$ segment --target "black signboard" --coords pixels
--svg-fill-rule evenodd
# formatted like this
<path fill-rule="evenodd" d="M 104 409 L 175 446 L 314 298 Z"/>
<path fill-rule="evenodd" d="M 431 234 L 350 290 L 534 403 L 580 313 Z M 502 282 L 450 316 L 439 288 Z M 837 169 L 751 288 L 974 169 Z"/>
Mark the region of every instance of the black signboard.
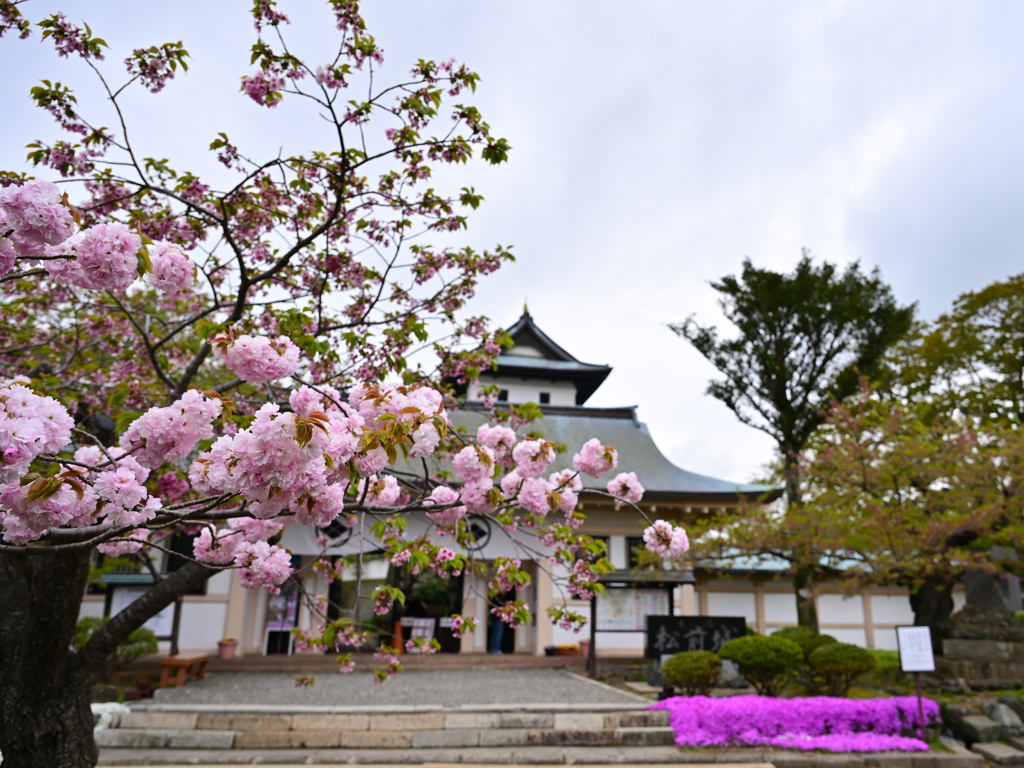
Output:
<path fill-rule="evenodd" d="M 722 644 L 746 634 L 746 622 L 744 617 L 679 616 L 658 616 L 652 615 L 647 617 L 646 657 L 656 659 L 684 651 L 704 650 L 709 651 L 717 651 Z"/>

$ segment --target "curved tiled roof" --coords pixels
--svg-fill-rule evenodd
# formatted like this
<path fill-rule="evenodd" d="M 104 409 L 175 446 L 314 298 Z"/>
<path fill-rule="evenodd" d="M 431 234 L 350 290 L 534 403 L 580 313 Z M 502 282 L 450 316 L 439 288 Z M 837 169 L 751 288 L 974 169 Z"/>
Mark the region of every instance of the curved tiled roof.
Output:
<path fill-rule="evenodd" d="M 545 408 L 543 418 L 530 424 L 530 430 L 542 433 L 546 439 L 564 443 L 569 450 L 557 457 L 550 471 L 570 468 L 573 454 L 588 440 L 595 437 L 604 443 L 615 447 L 620 457 L 619 471 L 634 471 L 645 490 L 644 498 L 686 501 L 732 501 L 742 498 L 777 498 L 782 490 L 774 486 L 732 482 L 684 470 L 670 462 L 658 448 L 645 424 L 635 418 L 635 406 L 615 409 L 557 407 Z M 485 420 L 485 413 L 459 411 L 451 414 L 452 424 L 465 426 L 472 436 Z M 612 473 L 599 480 L 581 474 L 585 487 L 604 489 Z"/>

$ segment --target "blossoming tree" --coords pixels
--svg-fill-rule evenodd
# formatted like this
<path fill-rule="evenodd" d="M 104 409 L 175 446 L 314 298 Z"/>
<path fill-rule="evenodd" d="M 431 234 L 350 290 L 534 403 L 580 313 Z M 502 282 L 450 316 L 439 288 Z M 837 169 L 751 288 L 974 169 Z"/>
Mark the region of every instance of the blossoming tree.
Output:
<path fill-rule="evenodd" d="M 379 547 L 394 566 L 454 574 L 470 568 L 490 579 L 492 597 L 528 580 L 517 559 L 498 559 L 489 570 L 456 550 L 468 541 L 466 513 L 491 514 L 505 528 L 531 527 L 545 553 L 566 566 L 569 592 L 590 595 L 603 566 L 574 558 L 588 540 L 578 534 L 580 473 L 601 476 L 617 468 L 616 451 L 593 440 L 580 447 L 571 470 L 548 472 L 557 448 L 541 438 L 521 438 L 512 422 L 488 424 L 468 437 L 448 429 L 452 401 L 442 382 L 472 379 L 498 352 L 501 338 L 461 312 L 479 279 L 512 258 L 508 250 L 435 247 L 428 240 L 459 232 L 483 198 L 468 186 L 449 194 L 430 186 L 435 168 L 473 160 L 503 164 L 510 148 L 464 99 L 476 88 L 478 76 L 456 62 L 419 61 L 402 81 L 383 87 L 373 78 L 384 59 L 353 1 L 329 0 L 340 46 L 331 61 L 305 63 L 285 43 L 286 18 L 271 0 L 257 0 L 251 12 L 258 36 L 241 91 L 264 109 L 305 108 L 331 128 L 331 147 L 256 160 L 221 133 L 209 145 L 224 168 L 216 187 L 156 156 L 129 134 L 123 95 L 130 86 L 160 92 L 189 62 L 181 42 L 133 50 L 117 78 L 105 63 L 106 42 L 57 13 L 37 23 L 43 39 L 93 71 L 108 95 L 108 115 L 89 114 L 66 85 L 44 80 L 31 95 L 57 121 L 64 138 L 29 145 L 34 166 L 64 186 L 6 171 L 0 193 L 0 557 L 0 751 L 11 766 L 92 766 L 96 760 L 88 695 L 91 674 L 131 631 L 215 572 L 231 567 L 244 585 L 277 590 L 292 572 L 291 556 L 278 542 L 283 526 L 375 521 Z M 153 586 L 75 651 L 68 650 L 95 551 L 132 557 L 155 578 Z M 351 621 L 324 621 L 301 640 L 325 651 L 363 644 L 368 635 Z M 171 535 L 184 529 L 195 537 L 193 556 L 175 572 L 162 575 L 158 563 Z M 687 546 L 683 532 L 659 521 L 645 533 L 651 551 L 674 558 Z M 424 512 L 454 545 L 405 536 L 404 515 Z M 621 504 L 638 503 L 643 492 L 633 473 L 620 473 L 607 484 L 607 494 Z M 17 3 L 0 2 L 0 32 L 28 37 L 33 29 Z M 492 613 L 513 624 L 529 619 L 529 606 L 513 601 L 493 604 Z M 371 596 L 379 611 L 404 597 L 391 587 Z M 577 627 L 583 618 L 557 607 L 550 618 Z M 385 675 L 398 667 L 393 648 L 384 646 Z M 427 348 L 431 364 L 412 362 L 418 348 Z M 452 623 L 466 630 L 472 621 L 456 614 Z"/>

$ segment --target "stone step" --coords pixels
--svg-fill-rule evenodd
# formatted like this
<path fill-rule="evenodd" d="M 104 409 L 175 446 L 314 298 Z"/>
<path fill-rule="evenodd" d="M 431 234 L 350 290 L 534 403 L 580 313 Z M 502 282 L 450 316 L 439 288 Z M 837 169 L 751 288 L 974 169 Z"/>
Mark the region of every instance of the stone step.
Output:
<path fill-rule="evenodd" d="M 351 749 L 417 749 L 469 747 L 574 746 L 662 746 L 674 744 L 674 730 L 669 727 L 649 727 L 642 726 L 602 729 L 451 728 L 445 729 L 393 730 L 281 729 L 255 730 L 173 729 L 159 728 L 115 728 L 96 732 L 97 745 L 104 748 L 198 749 L 346 748 Z"/>
<path fill-rule="evenodd" d="M 407 750 L 319 749 L 230 749 L 176 749 L 155 751 L 151 749 L 105 748 L 100 751 L 99 764 L 105 766 L 239 765 L 261 763 L 281 766 L 358 764 L 365 765 L 421 765 L 425 768 L 471 768 L 489 765 L 573 765 L 577 767 L 613 765 L 620 767 L 686 763 L 691 768 L 793 768 L 985 768 L 985 759 L 979 754 L 961 755 L 946 753 L 882 753 L 870 755 L 836 755 L 751 749 L 712 749 L 697 751 L 681 751 L 674 747 L 582 747 L 526 746 L 522 747 L 480 747 Z"/>
<path fill-rule="evenodd" d="M 547 711 L 480 711 L 476 710 L 419 712 L 415 713 L 355 712 L 348 713 L 316 712 L 271 714 L 235 712 L 225 708 L 218 712 L 193 712 L 149 710 L 136 710 L 114 717 L 111 729 L 160 730 L 198 730 L 246 732 L 311 731 L 359 732 L 471 730 L 581 731 L 650 728 L 667 728 L 669 724 L 669 711 L 619 710 L 599 712 Z"/>
<path fill-rule="evenodd" d="M 971 745 L 971 750 L 979 754 L 987 761 L 1001 765 L 1024 765 L 1024 751 L 1017 748 L 1001 742 L 979 742 Z"/>

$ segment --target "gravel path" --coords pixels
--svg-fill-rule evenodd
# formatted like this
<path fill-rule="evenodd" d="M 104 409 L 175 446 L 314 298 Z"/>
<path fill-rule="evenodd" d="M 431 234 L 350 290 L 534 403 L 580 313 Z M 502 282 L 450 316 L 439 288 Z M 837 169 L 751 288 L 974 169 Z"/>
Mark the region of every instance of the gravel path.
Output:
<path fill-rule="evenodd" d="M 295 687 L 295 675 L 270 673 L 256 674 L 210 674 L 204 681 L 190 681 L 184 687 L 158 690 L 152 702 L 157 705 L 256 705 L 342 707 L 435 706 L 452 707 L 467 706 L 573 704 L 602 705 L 634 705 L 645 702 L 643 698 L 560 670 L 544 669 L 462 669 L 458 670 L 407 672 L 397 675 L 382 685 L 376 684 L 369 673 L 318 675 L 312 687 Z"/>

